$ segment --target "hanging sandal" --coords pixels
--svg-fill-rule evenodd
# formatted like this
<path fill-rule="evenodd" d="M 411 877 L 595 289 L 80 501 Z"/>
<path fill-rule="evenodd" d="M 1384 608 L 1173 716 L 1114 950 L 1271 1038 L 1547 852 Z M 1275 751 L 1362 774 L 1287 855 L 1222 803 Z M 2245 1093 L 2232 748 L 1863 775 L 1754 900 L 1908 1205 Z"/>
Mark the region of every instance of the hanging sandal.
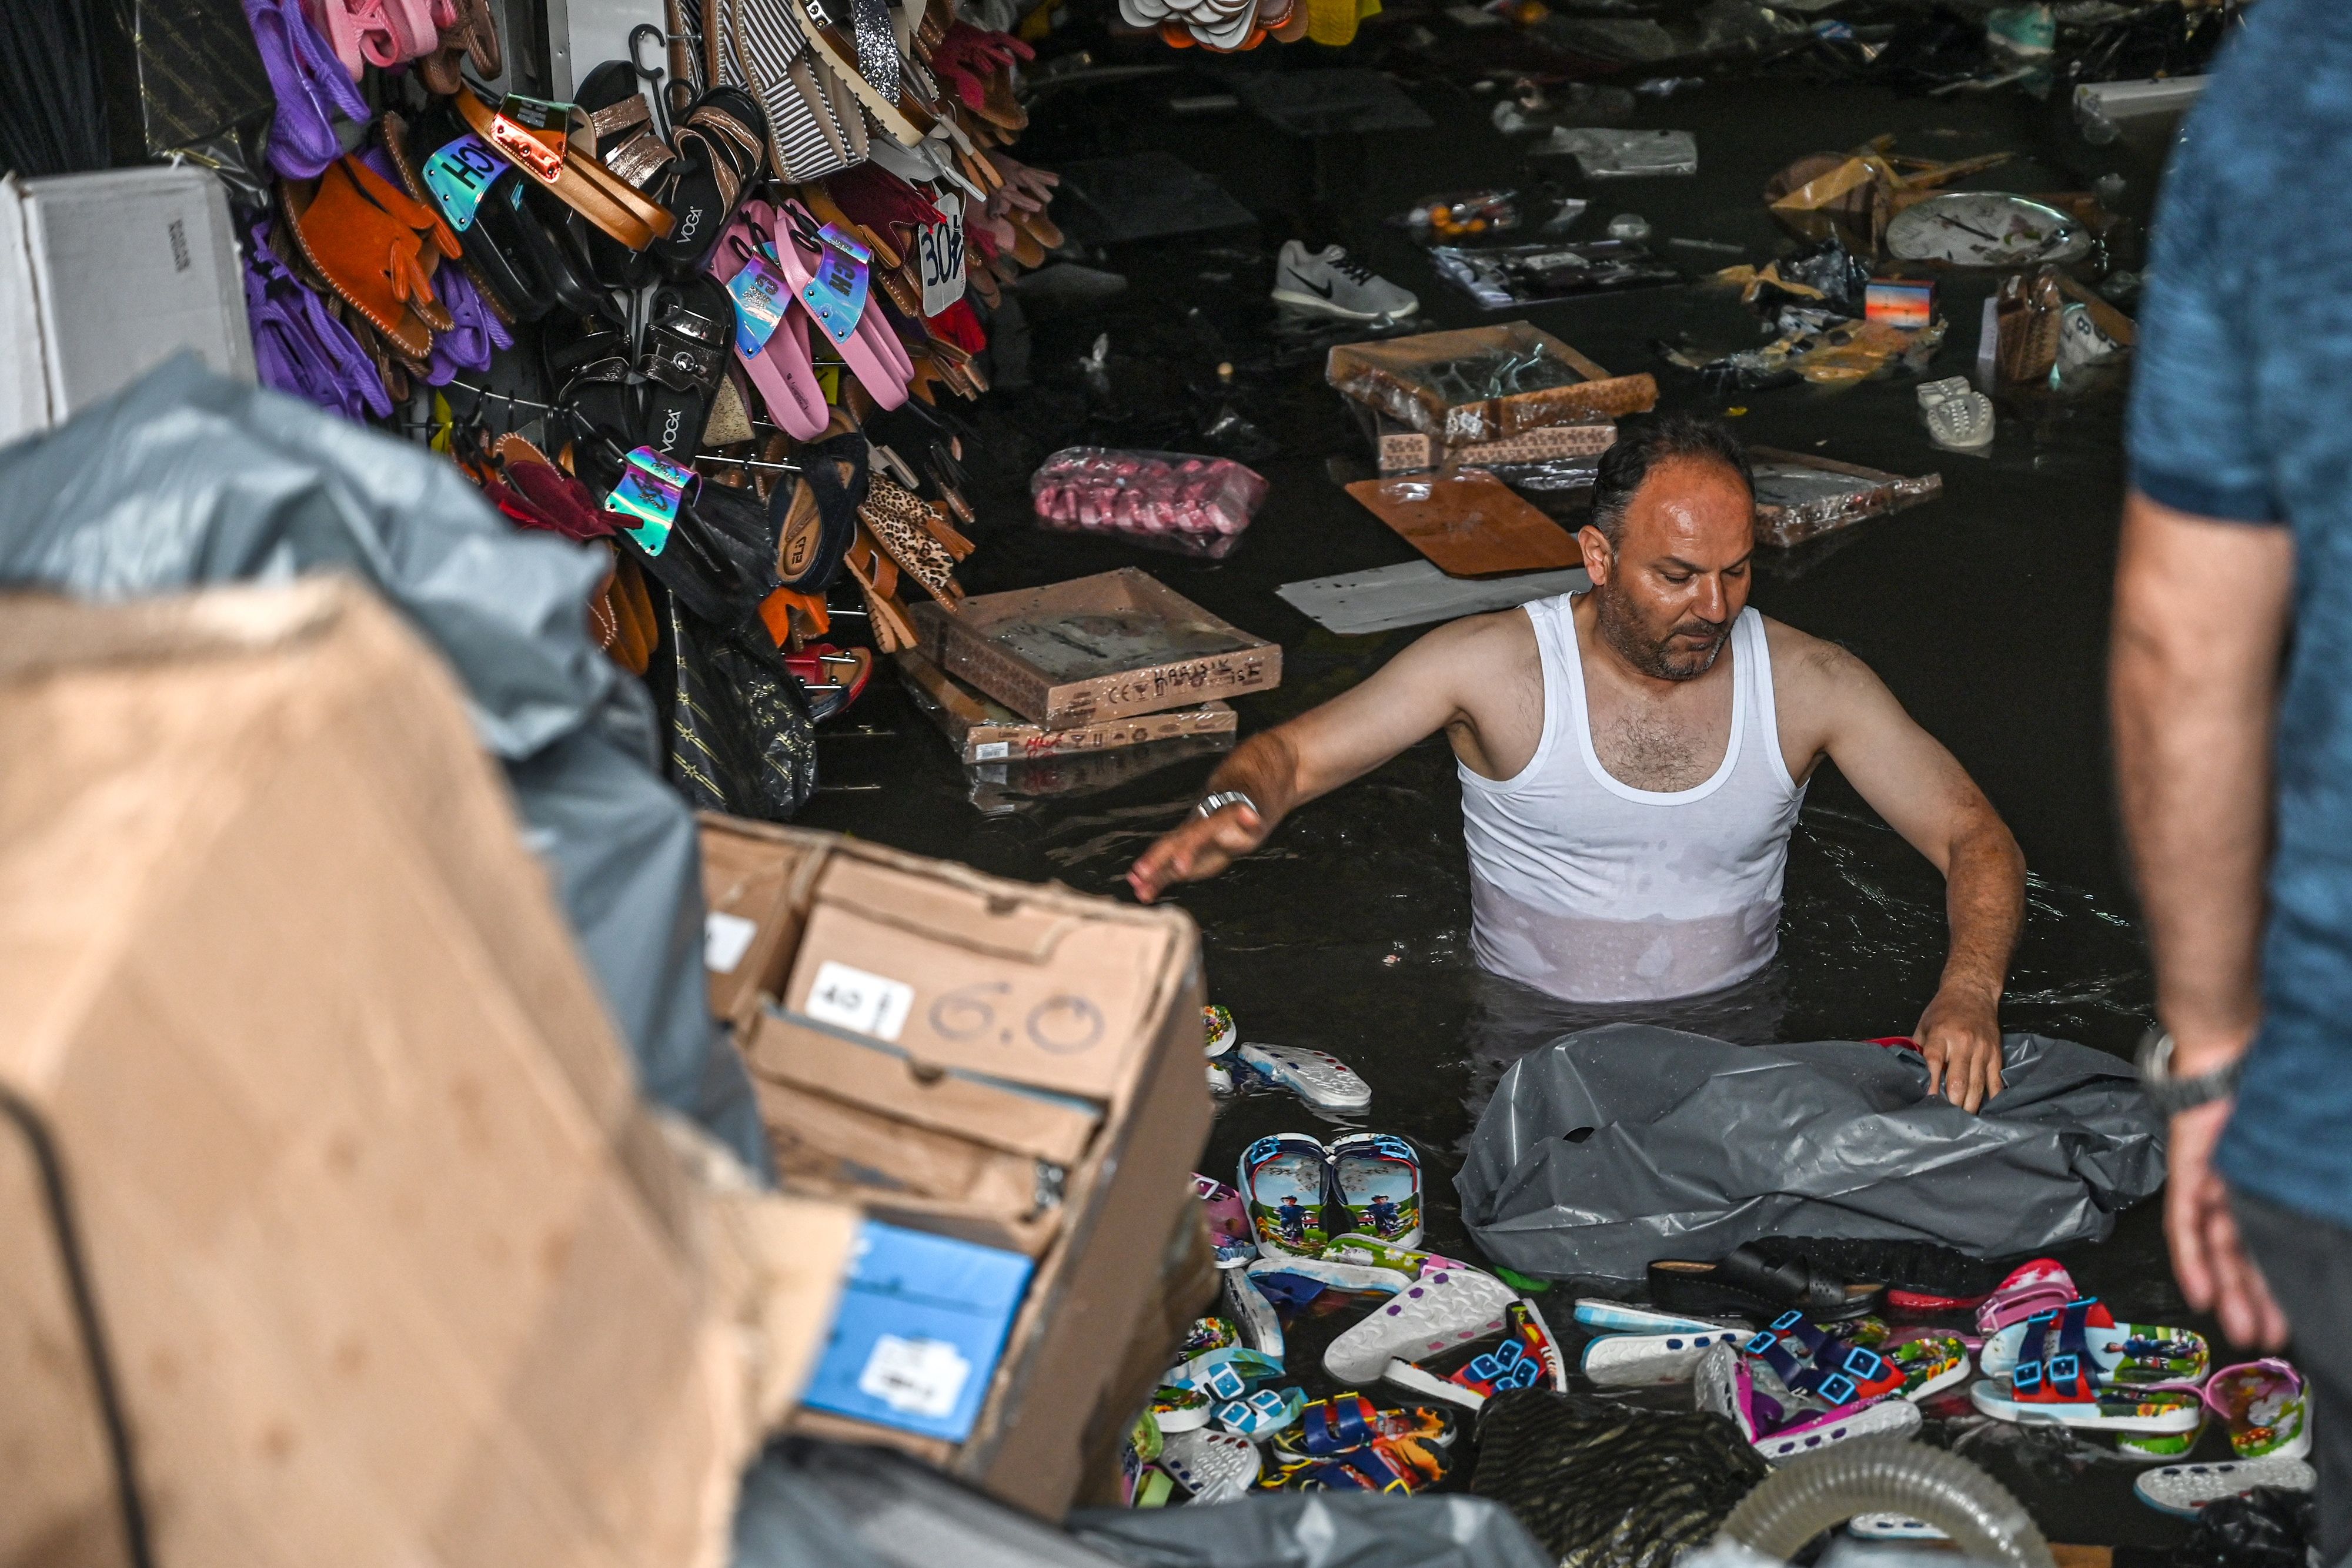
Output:
<path fill-rule="evenodd" d="M 447 326 L 450 319 L 435 301 L 428 264 L 458 251 L 455 236 L 437 215 L 407 198 L 354 156 L 348 155 L 329 166 L 313 189 L 282 185 L 282 204 L 301 253 L 330 287 L 407 357 L 421 363 L 430 349 L 434 322 Z"/>
<path fill-rule="evenodd" d="M 926 503 L 893 481 L 876 475 L 870 478 L 866 499 L 857 514 L 878 543 L 902 570 L 944 607 L 954 611 L 963 592 L 951 577 L 956 559 L 930 529 L 935 517 Z"/>
<path fill-rule="evenodd" d="M 808 0 L 786 0 L 810 49 L 845 85 L 877 128 L 898 143 L 910 148 L 922 141 L 932 122 L 919 110 L 909 111 L 899 78 L 899 57 L 885 16 L 877 29 L 864 16 L 858 17 L 855 44 L 845 38 Z M 886 12 L 879 0 L 846 0 L 851 9 L 863 5 L 876 12 Z M 866 63 L 878 79 L 870 78 L 859 69 L 864 56 L 876 57 Z"/>
<path fill-rule="evenodd" d="M 466 123 L 497 154 L 519 169 L 532 181 L 629 250 L 643 250 L 672 230 L 672 216 L 586 152 L 575 155 L 569 145 L 568 126 L 531 127 L 493 108 L 469 89 L 453 99 Z M 530 101 L 509 99 L 508 102 L 528 107 Z"/>
<path fill-rule="evenodd" d="M 689 465 L 698 449 L 737 332 L 735 306 L 725 287 L 708 277 L 698 277 L 663 286 L 654 293 L 638 371 L 646 382 L 641 428 L 643 442 L 673 461 Z"/>
<path fill-rule="evenodd" d="M 655 254 L 674 267 L 697 267 L 718 241 L 745 193 L 761 179 L 767 163 L 766 118 L 751 94 L 740 88 L 722 86 L 708 90 L 672 135 L 677 156 L 667 173 L 663 201 L 675 216 L 675 227 L 654 246 Z"/>
<path fill-rule="evenodd" d="M 866 444 L 862 436 L 847 435 L 803 446 L 796 455 L 802 472 L 786 505 L 779 533 L 777 570 L 783 587 L 801 592 L 821 593 L 835 579 L 857 531 L 858 508 L 867 490 Z"/>
<path fill-rule="evenodd" d="M 822 437 L 832 417 L 810 355 L 808 317 L 786 294 L 791 286 L 773 251 L 774 209 L 755 199 L 733 218 L 705 265 L 712 277 L 731 287 L 741 325 L 733 346 L 737 360 L 775 423 L 796 441 L 811 441 Z M 756 262 L 763 271 L 756 283 L 738 278 Z"/>
<path fill-rule="evenodd" d="M 802 684 L 804 695 L 808 699 L 813 721 L 821 724 L 837 716 L 859 697 L 870 678 L 874 664 L 872 652 L 865 648 L 839 649 L 829 643 L 814 643 L 786 655 L 786 664 Z"/>
<path fill-rule="evenodd" d="M 245 11 L 278 108 L 268 136 L 268 162 L 278 174 L 294 179 L 315 178 L 344 152 L 333 126 L 338 117 L 363 125 L 372 112 L 329 44 L 294 0 L 244 0 Z"/>
<path fill-rule="evenodd" d="M 305 0 L 305 10 L 320 33 L 324 37 L 351 80 L 357 83 L 368 64 L 388 68 L 406 57 L 400 52 L 406 41 L 394 16 L 393 0 Z"/>

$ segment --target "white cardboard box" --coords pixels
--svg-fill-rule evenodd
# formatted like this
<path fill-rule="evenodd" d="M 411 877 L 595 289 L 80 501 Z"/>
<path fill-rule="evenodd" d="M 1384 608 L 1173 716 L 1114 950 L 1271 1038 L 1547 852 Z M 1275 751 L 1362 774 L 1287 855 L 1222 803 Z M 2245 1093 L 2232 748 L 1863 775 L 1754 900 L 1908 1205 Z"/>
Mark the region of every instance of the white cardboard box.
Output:
<path fill-rule="evenodd" d="M 128 169 L 19 181 L 14 174 L 0 180 L 0 443 L 47 428 L 118 390 L 183 349 L 194 351 L 214 370 L 250 382 L 256 373 L 236 241 L 223 187 L 204 169 L 183 166 Z"/>

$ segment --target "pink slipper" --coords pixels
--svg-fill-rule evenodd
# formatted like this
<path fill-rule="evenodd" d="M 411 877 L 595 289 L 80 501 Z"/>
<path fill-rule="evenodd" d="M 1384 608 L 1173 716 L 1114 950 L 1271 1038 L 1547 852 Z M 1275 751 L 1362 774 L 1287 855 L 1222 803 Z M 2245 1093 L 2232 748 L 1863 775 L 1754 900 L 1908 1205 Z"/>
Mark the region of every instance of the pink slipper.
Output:
<path fill-rule="evenodd" d="M 845 336 L 835 337 L 832 326 L 813 311 L 810 315 L 878 406 L 887 411 L 903 405 L 913 373 L 911 361 L 882 313 L 874 290 L 852 329 Z M 777 215 L 780 221 L 775 235 L 775 254 L 797 299 L 814 280 L 823 256 L 805 240 L 818 233 L 814 219 L 796 203 L 788 203 Z"/>
<path fill-rule="evenodd" d="M 758 353 L 746 353 L 739 336 L 736 356 L 766 405 L 771 418 L 794 440 L 810 442 L 823 437 L 832 416 L 814 371 L 808 338 L 808 317 L 788 298 L 774 329 Z M 709 275 L 721 283 L 731 283 L 756 255 L 781 277 L 786 276 L 772 243 L 777 218 L 774 209 L 765 201 L 748 200 L 725 228 L 705 264 Z"/>

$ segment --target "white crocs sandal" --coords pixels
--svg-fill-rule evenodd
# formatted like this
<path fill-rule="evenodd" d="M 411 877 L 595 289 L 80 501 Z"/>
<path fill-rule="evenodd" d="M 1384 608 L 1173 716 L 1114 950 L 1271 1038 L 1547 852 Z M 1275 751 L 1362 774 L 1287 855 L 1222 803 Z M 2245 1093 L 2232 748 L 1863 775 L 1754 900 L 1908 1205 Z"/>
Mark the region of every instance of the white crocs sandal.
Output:
<path fill-rule="evenodd" d="M 1430 1270 L 1377 1310 L 1334 1339 L 1325 1351 L 1324 1368 L 1345 1385 L 1360 1385 L 1381 1378 L 1391 1359 L 1417 1362 L 1507 1327 L 1507 1310 L 1517 1297 L 1509 1286 L 1478 1270 L 1450 1267 Z"/>
<path fill-rule="evenodd" d="M 1218 1503 L 1245 1497 L 1262 1471 L 1258 1447 L 1245 1438 L 1225 1432 L 1203 1428 L 1168 1435 L 1158 1464 L 1190 1491 L 1195 1503 Z"/>
<path fill-rule="evenodd" d="M 1754 1325 L 1735 1318 L 1710 1320 L 1662 1312 L 1651 1308 L 1593 1298 L 1580 1298 L 1574 1303 L 1574 1322 L 1580 1326 L 1605 1333 L 1643 1335 L 1687 1333 L 1713 1333 L 1719 1330 L 1735 1329 L 1752 1335 Z"/>
<path fill-rule="evenodd" d="M 2241 1496 L 2259 1487 L 2306 1492 L 2316 1488 L 2315 1471 L 2306 1460 L 2274 1456 L 2258 1459 L 2172 1465 L 2141 1474 L 2133 1488 L 2142 1501 L 2159 1511 L 2181 1517 L 2193 1517 L 2209 1503 L 2229 1497 Z"/>
<path fill-rule="evenodd" d="M 1950 1540 L 1948 1533 L 1933 1524 L 1899 1512 L 1873 1512 L 1855 1516 L 1845 1527 L 1850 1534 L 1862 1540 L 1920 1542 L 1939 1542 Z"/>
<path fill-rule="evenodd" d="M 1330 1114 L 1355 1113 L 1368 1109 L 1372 1099 L 1369 1084 L 1348 1065 L 1328 1053 L 1307 1049 L 1244 1042 L 1234 1048 L 1238 1058 L 1273 1084 L 1294 1093 L 1313 1110 Z"/>
<path fill-rule="evenodd" d="M 1710 1328 L 1705 1332 L 1649 1334 L 1612 1334 L 1589 1341 L 1583 1353 L 1580 1371 L 1598 1386 L 1621 1388 L 1673 1385 L 1691 1382 L 1704 1354 L 1717 1343 L 1739 1344 L 1753 1337 L 1752 1332 Z"/>

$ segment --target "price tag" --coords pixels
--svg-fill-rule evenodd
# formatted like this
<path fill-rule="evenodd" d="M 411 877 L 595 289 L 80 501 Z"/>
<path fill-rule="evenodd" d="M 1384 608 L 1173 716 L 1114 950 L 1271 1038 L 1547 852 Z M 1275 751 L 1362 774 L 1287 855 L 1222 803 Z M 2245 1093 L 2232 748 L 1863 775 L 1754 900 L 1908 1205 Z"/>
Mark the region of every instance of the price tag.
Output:
<path fill-rule="evenodd" d="M 754 256 L 727 286 L 736 304 L 736 348 L 747 359 L 760 354 L 780 321 L 786 306 L 786 286 L 783 277 L 767 262 Z"/>
<path fill-rule="evenodd" d="M 963 297 L 966 287 L 966 267 L 961 201 L 950 200 L 946 223 L 923 225 L 917 237 L 924 315 L 938 316 Z"/>
<path fill-rule="evenodd" d="M 712 911 L 706 914 L 705 967 L 714 973 L 730 974 L 737 968 L 757 935 L 758 925 L 750 919 L 721 912 Z"/>
<path fill-rule="evenodd" d="M 801 298 L 829 339 L 837 346 L 845 343 L 856 329 L 867 302 L 871 253 L 835 225 L 826 224 L 821 231 L 820 256 L 815 277 L 799 291 Z"/>
<path fill-rule="evenodd" d="M 898 1040 L 911 1009 L 914 995 L 912 987 L 830 959 L 821 965 L 803 1009 L 807 1017 L 889 1042 Z"/>
<path fill-rule="evenodd" d="M 491 126 L 490 142 L 494 147 L 544 183 L 552 183 L 563 164 L 572 105 L 509 94 L 504 99 Z"/>
<path fill-rule="evenodd" d="M 674 463 L 647 445 L 631 452 L 621 481 L 604 501 L 604 509 L 638 518 L 637 524 L 624 530 L 650 555 L 659 555 L 666 546 L 686 489 L 698 482 L 698 476 L 691 469 Z"/>
<path fill-rule="evenodd" d="M 906 1338 L 884 1333 L 877 1337 L 858 1381 L 859 1391 L 904 1414 L 942 1420 L 952 1414 L 972 1371 L 972 1364 L 952 1343 L 925 1338 Z"/>
<path fill-rule="evenodd" d="M 469 229 L 484 194 L 512 165 L 496 156 L 481 139 L 469 131 L 429 156 L 422 171 L 423 181 L 453 226 L 461 232 Z"/>

